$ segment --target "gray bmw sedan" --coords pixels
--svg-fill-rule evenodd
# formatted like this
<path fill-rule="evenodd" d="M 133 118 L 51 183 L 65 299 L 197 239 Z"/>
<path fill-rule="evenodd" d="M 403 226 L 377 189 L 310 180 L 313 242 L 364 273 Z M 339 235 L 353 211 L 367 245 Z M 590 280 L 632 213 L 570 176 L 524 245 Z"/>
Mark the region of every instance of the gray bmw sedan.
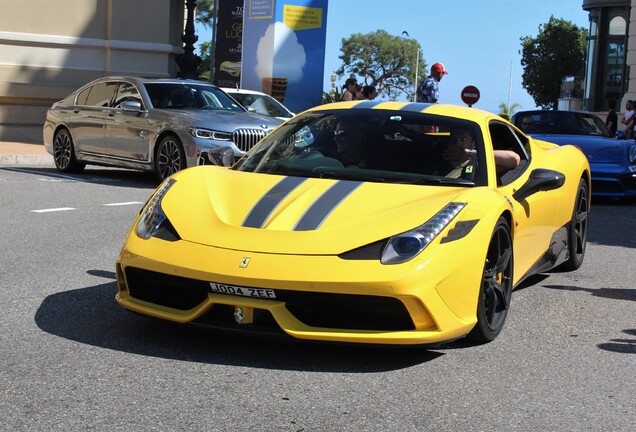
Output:
<path fill-rule="evenodd" d="M 54 158 L 57 169 L 63 172 L 81 172 L 87 164 L 121 167 L 155 172 L 161 180 L 182 169 L 208 162 L 207 152 L 217 147 L 228 147 L 233 150 L 235 158 L 239 158 L 283 121 L 271 117 L 248 112 L 220 89 L 208 83 L 194 80 L 168 79 L 147 79 L 132 77 L 107 77 L 92 81 L 55 104 L 48 110 L 43 128 L 44 147 Z"/>

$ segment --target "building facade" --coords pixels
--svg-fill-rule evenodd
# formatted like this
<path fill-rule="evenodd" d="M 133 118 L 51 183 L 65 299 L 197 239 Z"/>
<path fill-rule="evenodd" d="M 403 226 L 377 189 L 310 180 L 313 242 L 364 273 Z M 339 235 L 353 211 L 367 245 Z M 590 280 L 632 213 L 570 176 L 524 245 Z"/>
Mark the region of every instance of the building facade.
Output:
<path fill-rule="evenodd" d="M 175 76 L 179 72 L 174 58 L 183 52 L 181 38 L 184 27 L 184 0 L 64 0 L 2 0 L 2 11 L 0 15 L 0 141 L 41 142 L 44 117 L 49 106 L 92 79 L 108 75 L 135 75 L 153 77 Z"/>
<path fill-rule="evenodd" d="M 636 68 L 630 67 L 636 63 L 636 0 L 583 0 L 582 7 L 589 12 L 590 22 L 586 66 L 583 94 L 583 110 L 597 112 L 603 112 L 607 110 L 609 99 L 617 100 L 617 106 L 624 108 L 626 99 L 636 99 Z"/>

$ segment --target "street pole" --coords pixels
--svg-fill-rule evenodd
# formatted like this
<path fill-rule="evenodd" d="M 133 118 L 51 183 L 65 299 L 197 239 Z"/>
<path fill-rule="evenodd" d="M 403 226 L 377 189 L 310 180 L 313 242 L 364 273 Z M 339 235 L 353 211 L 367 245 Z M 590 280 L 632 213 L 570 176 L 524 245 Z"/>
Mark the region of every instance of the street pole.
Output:
<path fill-rule="evenodd" d="M 198 37 L 195 33 L 194 20 L 194 12 L 197 4 L 197 0 L 186 0 L 187 16 L 184 34 L 181 37 L 182 42 L 184 42 L 183 48 L 184 52 L 175 58 L 180 70 L 177 76 L 184 79 L 198 79 L 197 69 L 201 62 L 201 58 L 197 55 L 194 54 L 194 43 L 197 43 Z"/>
<path fill-rule="evenodd" d="M 216 43 L 217 32 L 218 12 L 218 0 L 214 0 L 213 5 L 213 19 L 211 44 L 210 67 L 210 73 L 209 82 L 214 83 L 215 73 L 215 65 Z"/>
<path fill-rule="evenodd" d="M 419 65 L 419 47 L 416 47 L 416 63 L 415 74 L 414 91 L 413 95 L 412 102 L 415 102 L 416 98 L 417 88 L 418 79 Z"/>
<path fill-rule="evenodd" d="M 412 98 L 412 102 L 415 102 L 416 98 L 417 89 L 417 85 L 419 69 L 419 48 L 416 44 L 416 58 L 415 75 L 414 88 L 414 92 Z M 406 31 L 402 31 L 402 35 L 406 35 L 406 37 L 410 38 L 410 34 Z"/>
<path fill-rule="evenodd" d="M 512 115 L 510 105 L 511 101 L 512 83 L 512 75 L 513 63 L 511 60 L 510 74 L 509 81 L 509 85 L 508 104 L 508 115 L 510 116 Z"/>

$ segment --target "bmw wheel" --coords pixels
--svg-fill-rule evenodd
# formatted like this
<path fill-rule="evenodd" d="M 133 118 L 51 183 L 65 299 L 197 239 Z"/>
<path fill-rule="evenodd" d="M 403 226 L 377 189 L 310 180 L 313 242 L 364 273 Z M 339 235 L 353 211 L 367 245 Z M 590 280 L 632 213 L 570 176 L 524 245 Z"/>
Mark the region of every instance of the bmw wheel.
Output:
<path fill-rule="evenodd" d="M 584 258 L 586 247 L 588 222 L 589 196 L 587 182 L 582 178 L 579 183 L 572 219 L 568 227 L 568 243 L 569 259 L 563 263 L 562 268 L 566 270 L 576 270 L 581 266 Z"/>
<path fill-rule="evenodd" d="M 180 141 L 175 135 L 168 135 L 163 137 L 157 147 L 155 162 L 155 167 L 157 175 L 161 181 L 173 174 L 181 170 L 186 168 L 186 161 L 184 151 Z"/>
<path fill-rule="evenodd" d="M 56 167 L 59 171 L 69 173 L 80 173 L 85 168 L 85 164 L 77 161 L 75 155 L 74 146 L 72 138 L 69 131 L 66 129 L 61 129 L 54 135 L 53 146 L 53 156 Z"/>
<path fill-rule="evenodd" d="M 504 217 L 500 217 L 497 223 L 488 248 L 477 306 L 477 322 L 473 330 L 469 333 L 468 338 L 477 342 L 488 342 L 494 340 L 503 328 L 509 308 L 512 294 L 513 260 L 513 251 L 509 225 Z"/>

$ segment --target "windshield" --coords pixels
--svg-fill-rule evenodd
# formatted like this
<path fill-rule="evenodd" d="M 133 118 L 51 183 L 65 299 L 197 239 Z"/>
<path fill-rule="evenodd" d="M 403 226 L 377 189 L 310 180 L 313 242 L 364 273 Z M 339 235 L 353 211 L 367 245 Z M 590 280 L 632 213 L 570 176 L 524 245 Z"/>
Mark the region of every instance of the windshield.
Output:
<path fill-rule="evenodd" d="M 238 105 L 235 101 L 218 88 L 209 85 L 201 84 L 193 84 L 185 83 L 146 83 L 144 86 L 150 98 L 153 107 L 159 109 L 190 109 L 219 110 L 244 112 L 244 109 Z"/>
<path fill-rule="evenodd" d="M 250 109 L 254 109 L 255 112 L 259 114 L 268 115 L 278 117 L 292 117 L 291 113 L 286 108 L 273 98 L 268 96 L 248 93 L 230 93 L 230 95 L 246 108 Z"/>
<path fill-rule="evenodd" d="M 598 136 L 613 137 L 610 131 L 600 118 L 592 114 L 566 111 L 549 111 L 536 111 L 517 113 L 514 119 L 514 124 L 528 134 L 557 134 L 580 135 L 591 135 Z"/>
<path fill-rule="evenodd" d="M 486 185 L 486 174 L 482 135 L 477 124 L 465 120 L 406 111 L 359 109 L 306 112 L 285 123 L 261 141 L 257 146 L 235 165 L 234 169 L 253 172 L 294 176 L 343 179 L 377 182 L 438 185 Z"/>

